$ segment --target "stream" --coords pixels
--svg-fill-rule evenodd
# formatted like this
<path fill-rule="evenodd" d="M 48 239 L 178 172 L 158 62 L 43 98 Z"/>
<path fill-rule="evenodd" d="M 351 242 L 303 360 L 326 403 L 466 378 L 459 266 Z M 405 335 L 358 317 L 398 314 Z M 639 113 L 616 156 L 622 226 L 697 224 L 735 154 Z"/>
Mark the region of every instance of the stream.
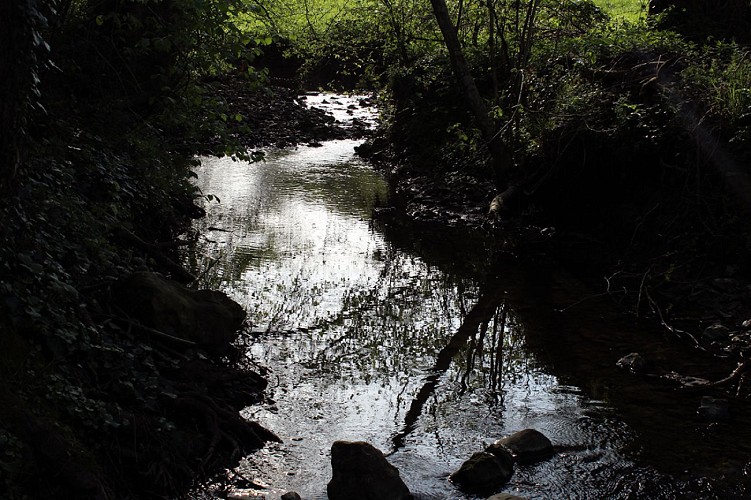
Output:
<path fill-rule="evenodd" d="M 225 158 L 204 158 L 196 171 L 200 190 L 219 199 L 204 203 L 208 216 L 196 223 L 204 237 L 194 258 L 203 274 L 203 285 L 221 289 L 246 308 L 250 325 L 246 355 L 269 370 L 269 404 L 247 408 L 243 414 L 277 433 L 284 443 L 271 445 L 242 461 L 241 474 L 269 488 L 260 492 L 270 498 L 294 490 L 306 499 L 326 499 L 326 485 L 331 478 L 330 447 L 335 440 L 365 440 L 385 452 L 417 499 L 476 498 L 458 491 L 446 478 L 473 453 L 515 431 L 533 427 L 548 436 L 558 450 L 552 459 L 518 467 L 502 491 L 530 498 L 726 498 L 750 495 L 746 479 L 751 470 L 751 436 L 748 405 L 733 401 L 730 421 L 711 424 L 696 414 L 702 395 L 721 397 L 708 389 L 688 391 L 659 378 L 631 374 L 616 367 L 618 359 L 636 351 L 662 370 L 717 379 L 727 376 L 729 368 L 660 328 L 621 313 L 611 297 L 593 293 L 571 272 L 533 257 L 515 261 L 499 252 L 497 241 L 483 233 L 372 217 L 374 207 L 387 204 L 388 188 L 384 177 L 354 155 L 355 140 L 336 140 L 320 145 L 266 151 L 266 161 L 250 164 Z M 343 122 L 354 117 L 373 121 L 370 109 L 358 107 L 356 96 L 310 95 L 308 105 L 325 107 Z M 241 490 L 236 498 L 252 498 L 254 490 Z"/>

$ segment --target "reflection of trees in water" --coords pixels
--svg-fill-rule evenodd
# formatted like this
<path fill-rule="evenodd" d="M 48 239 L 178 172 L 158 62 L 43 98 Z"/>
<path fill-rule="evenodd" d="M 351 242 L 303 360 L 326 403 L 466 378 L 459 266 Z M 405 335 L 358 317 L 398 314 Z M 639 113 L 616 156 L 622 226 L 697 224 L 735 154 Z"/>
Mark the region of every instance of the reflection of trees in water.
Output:
<path fill-rule="evenodd" d="M 469 281 L 444 274 L 435 269 L 429 269 L 418 259 L 403 253 L 386 251 L 383 257 L 383 265 L 376 281 L 370 286 L 352 288 L 344 295 L 340 310 L 330 321 L 320 322 L 312 328 L 311 332 L 326 337 L 326 341 L 317 352 L 310 352 L 311 365 L 322 371 L 336 370 L 346 376 L 369 378 L 412 373 L 416 368 L 426 367 L 436 348 L 460 321 L 468 289 L 473 288 Z"/>
<path fill-rule="evenodd" d="M 319 317 L 296 335 L 295 345 L 291 348 L 302 364 L 320 374 L 332 373 L 344 381 L 368 382 L 393 378 L 403 391 L 395 395 L 396 417 L 403 416 L 396 424 L 401 430 L 391 439 L 395 450 L 403 446 L 405 438 L 411 433 L 429 401 L 434 398 L 433 409 L 441 404 L 436 390 L 440 387 L 440 400 L 457 401 L 469 392 L 481 392 L 495 408 L 503 405 L 504 387 L 528 374 L 522 333 L 515 315 L 505 303 L 507 293 L 498 281 L 480 291 L 472 280 L 446 274 L 423 263 L 419 258 L 398 251 L 384 250 L 381 256 L 383 264 L 375 281 L 348 289 L 342 298 L 341 307 L 333 313 Z M 309 306 L 301 297 L 311 297 L 300 290 L 288 289 L 272 316 L 286 319 Z M 421 385 L 415 377 L 420 373 L 427 373 Z"/>
<path fill-rule="evenodd" d="M 418 420 L 430 398 L 434 399 L 434 409 L 440 404 L 437 398 L 436 390 L 441 382 L 446 388 L 444 398 L 451 400 L 458 400 L 469 390 L 481 388 L 494 399 L 497 405 L 503 405 L 503 386 L 510 367 L 512 370 L 518 367 L 518 344 L 511 334 L 513 330 L 513 314 L 505 304 L 505 290 L 501 287 L 497 286 L 484 289 L 473 307 L 464 315 L 460 326 L 437 353 L 432 369 L 413 398 L 405 416 L 401 430 L 392 437 L 393 450 L 403 447 L 407 436 L 414 430 Z"/>
<path fill-rule="evenodd" d="M 388 195 L 388 185 L 382 176 L 356 158 L 346 162 L 336 158 L 329 163 L 322 163 L 303 167 L 297 164 L 287 168 L 267 169 L 274 178 L 264 181 L 270 185 L 294 187 L 294 191 L 301 196 L 322 204 L 335 213 L 356 213 L 363 216 L 369 216 L 372 209 L 379 202 L 386 199 Z"/>
<path fill-rule="evenodd" d="M 240 212 L 234 211 L 226 211 L 221 207 L 211 207 L 212 202 L 207 205 L 208 216 L 194 223 L 194 229 L 197 235 L 196 243 L 190 246 L 184 259 L 189 269 L 199 277 L 196 288 L 220 289 L 241 279 L 243 273 L 251 263 L 261 257 L 271 259 L 278 258 L 274 252 L 274 245 L 268 243 L 262 248 L 254 248 L 252 252 L 248 248 L 243 248 L 243 244 L 254 227 L 258 227 L 263 206 L 261 199 L 257 199 Z M 217 209 L 215 214 L 211 208 Z"/>
<path fill-rule="evenodd" d="M 451 403 L 479 395 L 500 409 L 506 386 L 524 376 L 526 354 L 515 314 L 507 307 L 503 283 L 496 279 L 480 288 L 477 283 L 487 275 L 493 241 L 480 234 L 394 221 L 371 223 L 370 243 L 344 253 L 340 272 L 326 267 L 336 265 L 337 249 L 359 240 L 347 239 L 354 229 L 352 214 L 368 213 L 376 201 L 386 197 L 386 185 L 373 172 L 354 165 L 336 167 L 316 164 L 303 171 L 283 167 L 265 172 L 264 185 L 283 186 L 297 185 L 294 192 L 304 199 L 315 199 L 333 213 L 345 214 L 336 220 L 342 227 L 326 227 L 319 254 L 272 238 L 289 238 L 289 231 L 255 233 L 253 228 L 280 223 L 293 230 L 283 211 L 298 195 L 282 190 L 274 196 L 260 190 L 245 207 L 209 218 L 206 223 L 231 230 L 215 233 L 217 244 L 206 241 L 199 247 L 206 259 L 217 258 L 216 252 L 226 252 L 221 261 L 204 278 L 205 284 L 226 289 L 247 306 L 252 329 L 279 337 L 273 342 L 260 338 L 266 357 L 300 364 L 322 377 L 331 376 L 345 385 L 375 382 L 393 390 L 395 429 L 402 429 L 391 440 L 398 449 L 423 414 L 450 411 Z"/>

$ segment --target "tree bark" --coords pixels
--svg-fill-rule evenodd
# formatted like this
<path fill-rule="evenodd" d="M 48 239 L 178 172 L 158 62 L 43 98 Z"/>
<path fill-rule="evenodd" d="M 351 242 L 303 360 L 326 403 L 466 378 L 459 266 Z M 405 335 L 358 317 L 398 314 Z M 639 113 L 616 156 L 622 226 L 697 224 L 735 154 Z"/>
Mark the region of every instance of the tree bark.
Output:
<path fill-rule="evenodd" d="M 496 187 L 500 190 L 505 189 L 508 183 L 508 176 L 511 164 L 507 149 L 501 138 L 496 126 L 490 118 L 487 106 L 480 95 L 465 58 L 454 26 L 451 20 L 445 0 L 430 0 L 437 22 L 442 33 L 454 73 L 475 118 L 479 129 L 489 149 Z"/>

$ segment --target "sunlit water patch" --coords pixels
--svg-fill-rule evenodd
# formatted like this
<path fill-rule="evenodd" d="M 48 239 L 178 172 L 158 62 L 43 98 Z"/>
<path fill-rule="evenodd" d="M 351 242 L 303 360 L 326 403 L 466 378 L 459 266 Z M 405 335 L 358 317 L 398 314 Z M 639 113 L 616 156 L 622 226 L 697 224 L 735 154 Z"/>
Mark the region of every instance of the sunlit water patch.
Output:
<path fill-rule="evenodd" d="M 658 468 L 654 462 L 672 462 L 687 454 L 688 444 L 657 454 L 657 460 L 638 462 L 651 443 L 640 443 L 646 433 L 621 417 L 621 394 L 649 389 L 626 378 L 610 381 L 619 353 L 610 351 L 635 333 L 598 310 L 583 310 L 581 318 L 553 310 L 568 285 L 551 271 L 540 285 L 515 266 L 490 276 L 488 250 L 493 244 L 481 236 L 441 230 L 437 233 L 403 222 L 382 223 L 371 220 L 372 209 L 387 199 L 387 182 L 354 155 L 355 140 L 268 152 L 265 162 L 249 164 L 224 158 L 204 158 L 197 172 L 201 191 L 220 200 L 205 203 L 209 215 L 197 224 L 205 237 L 194 259 L 204 272 L 202 281 L 227 292 L 247 309 L 253 339 L 246 355 L 271 369 L 269 395 L 274 403 L 246 409 L 245 414 L 277 433 L 285 442 L 260 451 L 244 461 L 243 474 L 270 485 L 275 493 L 292 490 L 307 498 L 326 498 L 325 487 L 331 476 L 329 450 L 335 439 L 364 440 L 385 451 L 417 498 L 468 498 L 447 481 L 447 476 L 474 452 L 506 434 L 529 427 L 542 431 L 560 448 L 552 460 L 518 467 L 506 490 L 531 498 L 671 498 L 698 493 L 711 498 L 715 491 L 701 480 L 672 476 L 684 466 Z M 646 393 L 640 403 L 657 440 L 671 430 L 666 416 L 686 405 L 670 395 Z M 339 112 L 346 115 L 358 101 L 337 96 Z M 595 340 L 598 328 L 608 332 L 607 344 Z M 737 470 L 737 452 L 730 461 Z"/>

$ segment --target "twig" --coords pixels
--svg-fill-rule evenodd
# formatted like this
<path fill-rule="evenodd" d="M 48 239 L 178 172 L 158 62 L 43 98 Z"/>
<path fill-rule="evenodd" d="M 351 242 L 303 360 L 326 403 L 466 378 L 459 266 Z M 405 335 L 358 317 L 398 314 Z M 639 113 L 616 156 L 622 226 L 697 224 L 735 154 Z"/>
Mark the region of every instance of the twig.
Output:
<path fill-rule="evenodd" d="M 641 283 L 640 282 L 639 292 L 635 309 L 635 313 L 637 318 L 639 317 L 640 305 L 641 303 L 642 293 L 645 289 L 644 285 L 649 274 L 653 266 L 650 266 L 647 270 L 642 276 Z"/>
<path fill-rule="evenodd" d="M 707 351 L 704 348 L 692 334 L 686 331 L 678 329 L 668 324 L 664 318 L 660 308 L 656 302 L 650 295 L 648 290 L 646 290 L 646 295 L 649 302 L 653 310 L 653 312 L 657 313 L 660 319 L 661 325 L 671 332 L 679 336 L 684 335 L 690 338 L 695 344 L 699 349 Z"/>
<path fill-rule="evenodd" d="M 559 312 L 564 312 L 571 308 L 576 306 L 588 300 L 600 297 L 612 295 L 616 292 L 612 292 L 609 290 L 598 294 L 589 295 L 563 308 L 556 310 Z M 627 293 L 627 291 L 623 289 L 623 293 Z"/>
<path fill-rule="evenodd" d="M 194 347 L 199 345 L 195 342 L 174 336 L 153 328 L 144 325 L 128 318 L 116 317 L 113 318 L 126 322 L 130 328 L 134 327 L 142 330 L 147 333 L 181 344 Z"/>

